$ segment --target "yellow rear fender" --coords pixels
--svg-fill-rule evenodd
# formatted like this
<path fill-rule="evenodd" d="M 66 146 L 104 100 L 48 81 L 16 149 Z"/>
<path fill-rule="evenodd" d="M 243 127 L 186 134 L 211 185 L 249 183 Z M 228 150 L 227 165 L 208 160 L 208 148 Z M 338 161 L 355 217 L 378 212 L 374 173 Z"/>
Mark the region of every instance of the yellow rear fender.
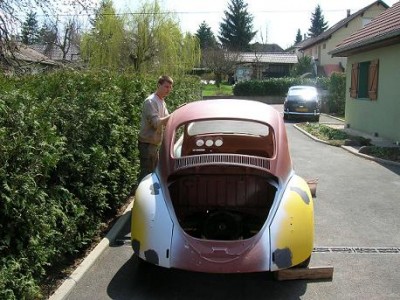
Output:
<path fill-rule="evenodd" d="M 310 257 L 313 249 L 314 233 L 314 220 L 313 199 L 308 185 L 305 180 L 295 174 L 290 180 L 283 195 L 275 215 L 271 223 L 270 229 L 271 247 L 271 271 L 289 268 L 298 264 Z"/>

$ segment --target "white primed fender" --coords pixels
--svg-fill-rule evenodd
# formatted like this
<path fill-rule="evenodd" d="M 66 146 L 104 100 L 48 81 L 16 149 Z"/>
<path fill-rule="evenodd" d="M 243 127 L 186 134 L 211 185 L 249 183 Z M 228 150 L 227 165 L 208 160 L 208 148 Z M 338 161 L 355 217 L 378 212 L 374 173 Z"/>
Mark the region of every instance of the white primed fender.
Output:
<path fill-rule="evenodd" d="M 132 246 L 136 255 L 149 262 L 157 265 L 170 268 L 170 251 L 173 228 L 173 223 L 170 217 L 164 198 L 164 194 L 157 176 L 154 172 L 143 179 L 136 190 L 134 203 L 132 209 L 131 234 Z"/>

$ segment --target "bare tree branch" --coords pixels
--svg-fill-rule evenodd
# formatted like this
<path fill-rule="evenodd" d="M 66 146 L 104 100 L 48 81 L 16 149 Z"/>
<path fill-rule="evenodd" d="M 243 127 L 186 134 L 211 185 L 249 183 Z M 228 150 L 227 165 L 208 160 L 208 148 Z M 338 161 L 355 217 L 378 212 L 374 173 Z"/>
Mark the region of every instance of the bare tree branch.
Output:
<path fill-rule="evenodd" d="M 92 0 L 71 0 L 67 1 L 63 0 L 0 0 L 0 67 L 10 66 L 11 61 L 15 58 L 12 54 L 16 48 L 11 45 L 16 35 L 16 29 L 21 23 L 20 17 L 25 13 L 36 9 L 42 11 L 46 16 L 53 15 L 63 7 L 73 8 L 80 7 L 80 9 L 87 11 L 95 7 L 96 3 Z"/>

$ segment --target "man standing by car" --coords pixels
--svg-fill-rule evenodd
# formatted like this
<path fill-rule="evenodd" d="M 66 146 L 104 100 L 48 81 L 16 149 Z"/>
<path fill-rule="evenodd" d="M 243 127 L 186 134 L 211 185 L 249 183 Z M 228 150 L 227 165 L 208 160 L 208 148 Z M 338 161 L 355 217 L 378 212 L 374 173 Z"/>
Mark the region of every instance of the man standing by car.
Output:
<path fill-rule="evenodd" d="M 173 81 L 171 77 L 165 75 L 160 77 L 159 77 L 156 91 L 145 99 L 142 110 L 139 136 L 138 141 L 138 145 L 140 164 L 140 172 L 138 182 L 139 182 L 148 174 L 153 172 L 156 167 L 158 159 L 158 151 L 162 140 L 163 128 L 166 124 L 170 116 L 165 103 L 164 99 L 172 90 Z"/>

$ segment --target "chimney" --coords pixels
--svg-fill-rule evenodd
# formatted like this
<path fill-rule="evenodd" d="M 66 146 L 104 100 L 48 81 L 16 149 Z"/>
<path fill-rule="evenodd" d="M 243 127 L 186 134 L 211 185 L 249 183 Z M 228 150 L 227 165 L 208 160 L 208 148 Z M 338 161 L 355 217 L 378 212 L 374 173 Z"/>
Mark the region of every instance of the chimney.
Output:
<path fill-rule="evenodd" d="M 351 13 L 350 14 L 350 9 L 347 9 L 347 17 L 349 17 Z"/>

